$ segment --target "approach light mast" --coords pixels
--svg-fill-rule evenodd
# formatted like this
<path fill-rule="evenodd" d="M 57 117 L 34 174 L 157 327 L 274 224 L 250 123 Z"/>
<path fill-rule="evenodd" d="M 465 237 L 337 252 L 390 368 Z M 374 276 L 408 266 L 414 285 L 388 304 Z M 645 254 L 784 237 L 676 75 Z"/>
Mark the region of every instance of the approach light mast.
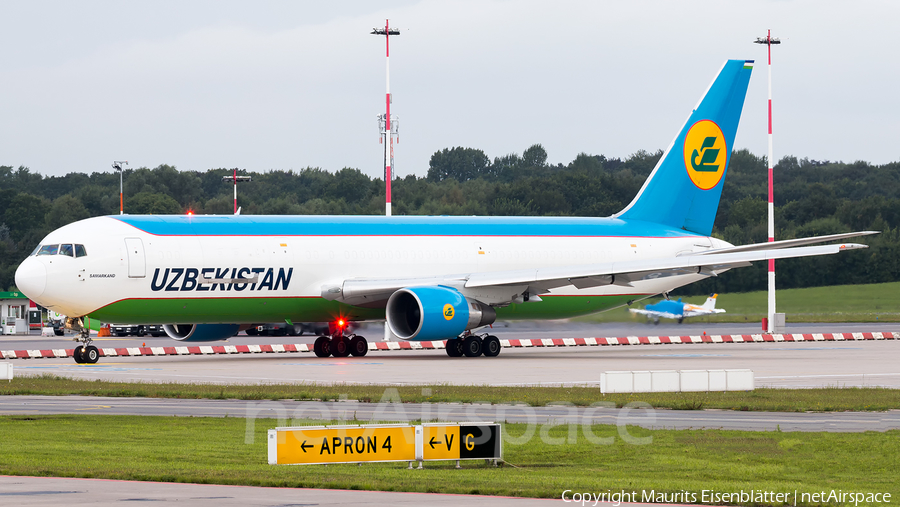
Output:
<path fill-rule="evenodd" d="M 771 30 L 768 29 L 766 38 L 758 38 L 754 43 L 767 45 L 768 59 L 768 153 L 767 157 L 768 171 L 768 242 L 774 242 L 774 207 L 773 174 L 774 159 L 773 154 L 772 113 L 772 69 L 771 46 L 781 43 L 779 39 L 771 37 Z M 774 259 L 768 259 L 768 310 L 767 333 L 776 333 L 775 318 L 776 312 L 775 289 L 775 274 Z"/>
<path fill-rule="evenodd" d="M 233 182 L 234 190 L 234 214 L 238 215 L 237 196 L 237 184 L 240 182 L 249 182 L 252 180 L 251 176 L 247 176 L 243 175 L 239 176 L 236 173 L 236 168 L 233 168 L 233 176 L 223 176 L 223 182 Z"/>
<path fill-rule="evenodd" d="M 385 194 L 386 201 L 385 216 L 391 216 L 391 169 L 393 165 L 393 138 L 397 137 L 399 143 L 398 128 L 398 123 L 395 118 L 391 118 L 390 109 L 392 98 L 390 91 L 389 54 L 389 37 L 392 35 L 400 35 L 399 29 L 389 27 L 389 20 L 386 21 L 384 28 L 373 28 L 372 34 L 385 36 L 386 44 L 386 113 L 378 116 L 379 126 L 384 145 L 384 173 L 386 189 Z"/>
<path fill-rule="evenodd" d="M 123 166 L 128 166 L 128 161 L 114 161 L 112 166 L 120 175 L 120 215 L 124 214 L 123 188 L 123 176 L 124 170 Z"/>

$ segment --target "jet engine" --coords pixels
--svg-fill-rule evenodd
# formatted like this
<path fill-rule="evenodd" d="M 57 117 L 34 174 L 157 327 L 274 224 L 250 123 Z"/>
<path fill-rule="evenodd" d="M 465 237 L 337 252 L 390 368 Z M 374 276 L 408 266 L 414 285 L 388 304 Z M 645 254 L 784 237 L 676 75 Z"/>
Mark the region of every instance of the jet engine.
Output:
<path fill-rule="evenodd" d="M 164 329 L 168 336 L 173 339 L 178 341 L 195 342 L 204 342 L 225 340 L 235 335 L 239 331 L 240 326 L 236 324 L 176 324 L 174 325 L 163 325 Z"/>
<path fill-rule="evenodd" d="M 386 308 L 386 320 L 393 334 L 402 339 L 418 341 L 439 340 L 454 338 L 464 331 L 493 323 L 497 315 L 493 308 L 476 300 L 467 298 L 454 288 L 442 286 L 423 286 L 400 289 L 393 293 L 389 299 Z"/>

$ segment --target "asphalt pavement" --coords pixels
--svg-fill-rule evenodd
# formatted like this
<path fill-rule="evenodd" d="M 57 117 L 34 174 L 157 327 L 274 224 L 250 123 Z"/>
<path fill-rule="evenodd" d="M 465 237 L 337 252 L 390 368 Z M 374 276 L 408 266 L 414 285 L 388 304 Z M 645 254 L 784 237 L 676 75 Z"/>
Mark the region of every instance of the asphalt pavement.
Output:
<path fill-rule="evenodd" d="M 64 396 L 0 396 L 0 415 L 91 414 L 159 416 L 169 416 L 270 418 L 278 419 L 278 426 L 290 426 L 294 420 L 317 419 L 350 421 L 354 424 L 368 422 L 434 420 L 453 422 L 476 422 L 483 421 L 545 425 L 568 425 L 605 424 L 638 426 L 650 429 L 726 429 L 730 430 L 860 432 L 900 429 L 900 410 L 881 412 L 824 412 L 818 413 L 774 412 L 746 412 L 722 410 L 680 410 L 654 409 L 639 401 L 621 409 L 601 403 L 588 407 L 557 405 L 534 407 L 518 404 L 401 403 L 366 403 L 354 401 L 323 402 L 282 400 L 274 401 L 214 400 Z M 396 394 L 386 390 L 384 399 L 397 399 Z"/>

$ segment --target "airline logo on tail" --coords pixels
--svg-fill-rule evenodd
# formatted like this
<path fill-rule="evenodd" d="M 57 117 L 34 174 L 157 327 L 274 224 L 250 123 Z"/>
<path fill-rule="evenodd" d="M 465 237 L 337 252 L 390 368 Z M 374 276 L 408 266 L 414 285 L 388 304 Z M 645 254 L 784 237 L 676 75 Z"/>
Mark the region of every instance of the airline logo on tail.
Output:
<path fill-rule="evenodd" d="M 708 120 L 700 120 L 692 126 L 685 137 L 684 146 L 684 157 L 686 170 L 693 183 L 702 190 L 708 190 L 713 188 L 720 182 L 724 175 L 728 151 L 723 133 L 719 126 L 715 122 Z"/>

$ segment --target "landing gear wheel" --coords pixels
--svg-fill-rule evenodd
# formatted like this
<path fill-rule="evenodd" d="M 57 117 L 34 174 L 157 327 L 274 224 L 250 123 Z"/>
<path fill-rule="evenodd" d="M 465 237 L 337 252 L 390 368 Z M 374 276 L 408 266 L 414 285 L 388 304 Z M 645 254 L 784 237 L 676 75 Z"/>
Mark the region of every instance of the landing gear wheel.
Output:
<path fill-rule="evenodd" d="M 462 341 L 458 338 L 454 338 L 452 339 L 448 339 L 446 343 L 446 351 L 448 356 L 453 357 L 461 357 L 463 354 L 462 345 L 463 345 Z"/>
<path fill-rule="evenodd" d="M 82 364 L 85 362 L 83 358 L 84 347 L 82 345 L 78 345 L 73 351 L 73 357 L 74 359 L 77 364 Z"/>
<path fill-rule="evenodd" d="M 325 336 L 320 336 L 315 341 L 313 349 L 316 356 L 321 358 L 331 356 L 331 339 Z"/>
<path fill-rule="evenodd" d="M 470 335 L 463 340 L 463 350 L 464 354 L 468 357 L 479 357 L 482 353 L 482 339 L 474 335 Z"/>
<path fill-rule="evenodd" d="M 85 347 L 83 351 L 81 356 L 84 363 L 93 364 L 97 363 L 100 357 L 98 348 L 94 346 L 90 345 Z"/>
<path fill-rule="evenodd" d="M 73 351 L 73 357 L 76 363 L 80 364 L 89 363 L 93 364 L 97 362 L 99 358 L 99 350 L 95 347 L 91 345 L 92 340 L 89 329 L 84 326 L 84 321 L 80 318 L 66 318 L 66 327 L 78 330 L 78 336 L 72 339 L 80 343 Z"/>
<path fill-rule="evenodd" d="M 351 354 L 356 357 L 361 357 L 366 355 L 368 351 L 368 345 L 367 341 L 364 337 L 360 336 L 355 336 L 350 339 L 349 345 Z"/>
<path fill-rule="evenodd" d="M 482 346 L 484 356 L 489 357 L 494 357 L 500 354 L 501 348 L 500 340 L 497 337 L 492 335 L 488 335 L 483 339 Z"/>
<path fill-rule="evenodd" d="M 333 357 L 347 357 L 351 351 L 349 341 L 346 337 L 340 336 L 341 337 L 332 338 L 330 347 Z"/>

